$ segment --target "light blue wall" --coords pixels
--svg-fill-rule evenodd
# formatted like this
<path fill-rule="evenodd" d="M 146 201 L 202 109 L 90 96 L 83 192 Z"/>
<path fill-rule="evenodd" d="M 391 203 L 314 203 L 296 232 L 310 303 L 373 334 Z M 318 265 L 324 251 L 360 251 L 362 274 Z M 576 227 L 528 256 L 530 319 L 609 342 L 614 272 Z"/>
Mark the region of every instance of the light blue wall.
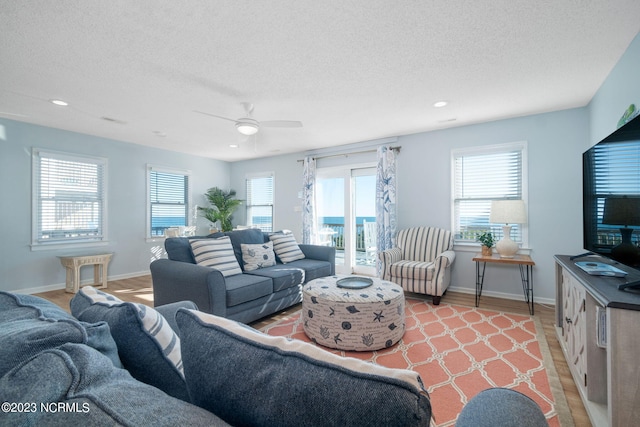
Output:
<path fill-rule="evenodd" d="M 0 247 L 0 290 L 28 292 L 37 292 L 61 287 L 65 281 L 65 271 L 56 256 L 107 251 L 115 253 L 109 268 L 110 279 L 134 276 L 149 272 L 150 261 L 162 254 L 163 241 L 147 242 L 145 238 L 146 222 L 146 164 L 191 170 L 193 203 L 205 205 L 204 194 L 209 187 L 215 186 L 228 187 L 230 172 L 229 163 L 70 132 L 8 120 L 0 118 L 0 197 L 2 204 L 0 211 L 0 222 L 2 229 L 3 243 Z M 77 249 L 32 251 L 30 246 L 31 240 L 31 153 L 32 147 L 108 158 L 108 232 L 109 244 L 105 246 Z M 92 277 L 92 267 L 83 267 L 82 280 Z M 203 229 L 208 229 L 207 223 L 200 219 L 197 224 Z"/>
<path fill-rule="evenodd" d="M 632 42 L 623 56 L 611 72 L 609 76 L 595 95 L 588 107 L 589 112 L 591 137 L 590 141 L 592 145 L 603 139 L 616 129 L 618 121 L 630 104 L 635 104 L 636 108 L 640 110 L 640 34 L 638 34 Z"/>
<path fill-rule="evenodd" d="M 582 250 L 581 211 L 581 155 L 588 140 L 588 117 L 586 108 L 582 108 L 398 137 L 392 145 L 402 146 L 397 159 L 398 181 L 398 228 L 420 225 L 430 225 L 451 229 L 451 149 L 523 141 L 528 141 L 530 240 L 531 254 L 537 264 L 535 272 L 535 290 L 537 297 L 553 303 L 554 296 L 553 255 L 557 253 L 577 253 Z M 231 185 L 235 188 L 242 188 L 246 172 L 257 170 L 276 170 L 276 228 L 291 228 L 297 235 L 301 235 L 301 214 L 294 208 L 300 204 L 300 200 L 291 196 L 300 192 L 302 168 L 297 161 L 300 156 L 282 156 L 232 164 Z M 519 271 L 514 267 L 492 266 L 487 268 L 485 294 L 522 298 Z M 470 292 L 475 289 L 474 264 L 471 260 L 478 248 L 456 247 L 457 255 L 452 278 L 452 289 Z M 359 162 L 375 160 L 375 154 L 336 158 L 319 163 L 319 167 L 350 161 Z M 366 144 L 350 146 L 355 152 L 363 148 Z"/>
<path fill-rule="evenodd" d="M 555 282 L 553 254 L 576 254 L 583 251 L 582 236 L 582 174 L 581 155 L 590 146 L 614 131 L 619 118 L 631 102 L 640 108 L 640 83 L 637 77 L 640 66 L 640 36 L 638 34 L 587 107 L 398 137 L 396 144 L 402 147 L 398 160 L 398 201 L 399 207 L 398 226 L 402 228 L 417 225 L 428 224 L 447 228 L 451 228 L 451 149 L 521 141 L 528 141 L 529 213 L 529 243 L 531 256 L 536 263 L 534 279 L 536 301 L 555 303 Z M 290 228 L 299 236 L 301 232 L 301 217 L 296 208 L 301 202 L 295 197 L 301 189 L 301 166 L 296 161 L 305 155 L 301 153 L 297 156 L 281 156 L 231 164 L 231 186 L 241 188 L 244 184 L 245 173 L 252 170 L 276 170 L 276 228 Z M 502 266 L 487 267 L 484 294 L 523 299 L 518 269 Z M 473 293 L 475 282 L 473 256 L 476 250 L 457 246 L 457 257 L 452 276 L 452 289 Z M 324 155 L 332 150 L 324 150 Z"/>
<path fill-rule="evenodd" d="M 451 228 L 450 151 L 455 148 L 528 140 L 530 250 L 535 262 L 535 293 L 538 301 L 554 302 L 553 254 L 574 254 L 582 251 L 581 192 L 581 153 L 614 130 L 619 118 L 631 102 L 640 107 L 640 86 L 637 75 L 640 65 L 640 37 L 638 35 L 587 107 L 400 137 L 392 144 L 403 146 L 398 161 L 399 227 L 427 224 Z M 240 197 L 244 197 L 244 180 L 248 173 L 270 171 L 275 173 L 275 199 L 274 224 L 276 229 L 288 228 L 301 237 L 300 193 L 303 153 L 230 163 L 149 148 L 90 136 L 0 119 L 0 216 L 5 243 L 0 250 L 0 289 L 34 292 L 59 287 L 64 283 L 64 271 L 56 257 L 71 251 L 31 251 L 31 147 L 37 147 L 107 157 L 109 162 L 109 245 L 100 249 L 116 253 L 109 271 L 110 278 L 133 276 L 148 272 L 150 260 L 157 256 L 163 242 L 145 242 L 146 188 L 145 167 L 148 163 L 192 170 L 194 203 L 204 204 L 204 191 L 213 186 L 236 189 Z M 485 293 L 522 299 L 518 270 L 498 266 L 487 269 Z M 452 277 L 452 288 L 472 293 L 474 287 L 474 266 L 471 259 L 475 251 L 456 247 L 458 254 Z M 352 158 L 340 158 L 320 163 L 320 167 L 347 161 L 371 161 L 371 154 Z M 245 223 L 244 210 L 239 209 L 235 223 Z M 364 143 L 347 147 L 356 150 L 372 143 Z M 208 224 L 199 220 L 200 231 L 206 230 Z M 320 154 L 328 154 L 333 150 L 322 150 Z"/>

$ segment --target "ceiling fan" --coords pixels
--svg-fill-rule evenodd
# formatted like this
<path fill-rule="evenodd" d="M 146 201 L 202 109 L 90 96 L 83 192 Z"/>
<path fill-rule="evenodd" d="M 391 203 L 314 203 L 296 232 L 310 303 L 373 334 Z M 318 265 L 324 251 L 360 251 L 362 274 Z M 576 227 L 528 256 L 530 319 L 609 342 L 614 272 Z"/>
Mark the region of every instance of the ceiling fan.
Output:
<path fill-rule="evenodd" d="M 194 110 L 195 112 L 206 115 L 234 122 L 237 130 L 242 134 L 248 136 L 256 134 L 261 127 L 272 127 L 293 128 L 302 127 L 302 123 L 299 121 L 275 120 L 269 121 L 258 121 L 253 118 L 252 115 L 254 107 L 252 103 L 244 102 L 242 104 L 245 111 L 245 117 L 237 119 L 232 119 L 225 117 L 205 112 Z"/>

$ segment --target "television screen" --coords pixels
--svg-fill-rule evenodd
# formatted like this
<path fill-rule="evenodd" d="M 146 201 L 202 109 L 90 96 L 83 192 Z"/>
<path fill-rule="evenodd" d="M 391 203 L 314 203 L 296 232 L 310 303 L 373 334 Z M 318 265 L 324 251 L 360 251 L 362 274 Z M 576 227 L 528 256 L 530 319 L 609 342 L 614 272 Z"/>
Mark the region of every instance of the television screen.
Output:
<path fill-rule="evenodd" d="M 640 117 L 636 117 L 597 144 L 592 147 L 583 154 L 583 200 L 584 246 L 586 250 L 605 256 L 633 268 L 640 269 Z"/>

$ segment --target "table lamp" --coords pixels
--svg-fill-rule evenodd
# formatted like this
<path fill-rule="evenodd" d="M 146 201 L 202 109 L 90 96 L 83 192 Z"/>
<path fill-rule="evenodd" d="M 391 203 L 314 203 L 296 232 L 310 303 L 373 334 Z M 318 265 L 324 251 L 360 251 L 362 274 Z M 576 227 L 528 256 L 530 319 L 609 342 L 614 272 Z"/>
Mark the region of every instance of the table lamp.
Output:
<path fill-rule="evenodd" d="M 621 226 L 620 231 L 623 242 L 612 248 L 611 253 L 612 258 L 624 264 L 633 266 L 638 264 L 639 258 L 639 250 L 631 241 L 631 237 L 634 230 L 628 226 L 640 226 L 640 197 L 616 196 L 612 197 L 606 197 L 602 222 L 604 224 Z"/>
<path fill-rule="evenodd" d="M 523 200 L 493 200 L 491 206 L 490 219 L 488 220 L 492 223 L 500 223 L 505 224 L 503 227 L 503 236 L 501 240 L 496 243 L 496 250 L 500 255 L 501 258 L 513 258 L 519 249 L 518 243 L 512 240 L 510 236 L 512 224 L 522 224 L 526 223 L 527 219 L 524 202 Z"/>

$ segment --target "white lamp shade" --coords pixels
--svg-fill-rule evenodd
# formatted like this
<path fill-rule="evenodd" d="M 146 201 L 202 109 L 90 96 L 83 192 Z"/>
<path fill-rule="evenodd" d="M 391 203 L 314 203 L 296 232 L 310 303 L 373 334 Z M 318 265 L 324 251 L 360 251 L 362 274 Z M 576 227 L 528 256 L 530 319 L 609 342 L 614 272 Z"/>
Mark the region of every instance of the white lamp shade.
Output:
<path fill-rule="evenodd" d="M 491 209 L 489 223 L 513 224 L 524 224 L 527 222 L 527 218 L 524 201 L 522 200 L 494 200 L 491 205 Z"/>

